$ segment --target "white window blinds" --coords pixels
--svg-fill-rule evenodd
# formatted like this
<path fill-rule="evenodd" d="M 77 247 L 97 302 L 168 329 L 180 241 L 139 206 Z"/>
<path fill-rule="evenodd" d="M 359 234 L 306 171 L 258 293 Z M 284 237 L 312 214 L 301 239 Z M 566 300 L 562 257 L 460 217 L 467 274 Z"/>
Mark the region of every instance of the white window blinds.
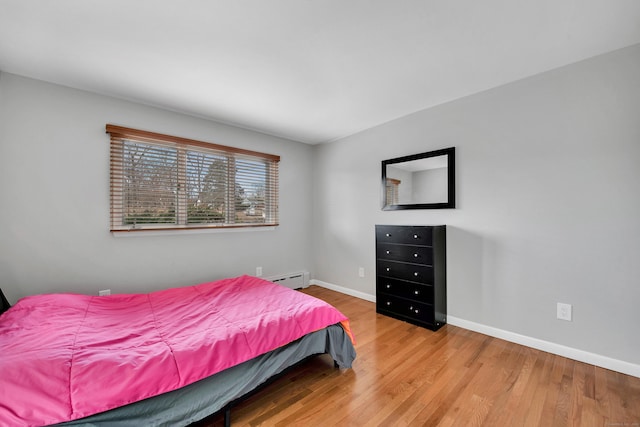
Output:
<path fill-rule="evenodd" d="M 278 156 L 117 126 L 107 124 L 106 129 L 111 137 L 111 193 L 111 231 L 121 231 L 231 227 L 270 226 L 278 225 Z"/>

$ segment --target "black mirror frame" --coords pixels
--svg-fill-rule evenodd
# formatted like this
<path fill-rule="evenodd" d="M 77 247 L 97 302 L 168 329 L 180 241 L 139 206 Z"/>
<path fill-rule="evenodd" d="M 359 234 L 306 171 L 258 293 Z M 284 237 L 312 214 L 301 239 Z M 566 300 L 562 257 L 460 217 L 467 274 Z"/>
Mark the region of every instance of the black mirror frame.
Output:
<path fill-rule="evenodd" d="M 382 161 L 382 210 L 395 210 L 418 209 L 451 209 L 455 208 L 455 146 L 443 149 L 406 156 L 396 158 Z M 388 165 L 432 157 L 446 155 L 448 168 L 447 175 L 447 202 L 431 203 L 403 204 L 391 205 L 387 204 L 386 195 L 386 166 Z"/>

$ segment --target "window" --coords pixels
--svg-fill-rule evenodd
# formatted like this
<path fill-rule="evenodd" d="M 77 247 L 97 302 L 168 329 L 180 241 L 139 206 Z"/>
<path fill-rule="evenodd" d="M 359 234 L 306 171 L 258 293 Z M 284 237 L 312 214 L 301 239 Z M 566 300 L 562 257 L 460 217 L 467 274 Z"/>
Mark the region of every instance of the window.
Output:
<path fill-rule="evenodd" d="M 385 183 L 386 183 L 385 187 L 386 193 L 386 204 L 390 204 L 397 205 L 399 200 L 398 196 L 399 186 L 401 182 L 400 180 L 392 178 L 386 178 Z"/>
<path fill-rule="evenodd" d="M 111 136 L 110 171 L 111 231 L 245 227 L 278 225 L 278 174 L 279 156 L 261 153 L 112 125 L 107 125 L 106 130 Z"/>

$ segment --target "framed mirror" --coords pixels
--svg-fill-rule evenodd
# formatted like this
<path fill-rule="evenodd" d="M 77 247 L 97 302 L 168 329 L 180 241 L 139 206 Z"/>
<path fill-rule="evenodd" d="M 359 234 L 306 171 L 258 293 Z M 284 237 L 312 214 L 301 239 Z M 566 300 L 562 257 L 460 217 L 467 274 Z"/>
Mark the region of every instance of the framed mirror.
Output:
<path fill-rule="evenodd" d="M 383 210 L 422 209 L 434 209 L 455 208 L 455 147 L 443 149 L 382 161 L 382 190 Z"/>

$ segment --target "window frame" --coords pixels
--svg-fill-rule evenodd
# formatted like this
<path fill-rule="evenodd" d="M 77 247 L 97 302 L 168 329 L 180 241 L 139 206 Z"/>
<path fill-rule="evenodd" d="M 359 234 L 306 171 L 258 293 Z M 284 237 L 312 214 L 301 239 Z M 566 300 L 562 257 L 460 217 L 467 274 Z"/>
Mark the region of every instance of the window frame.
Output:
<path fill-rule="evenodd" d="M 110 134 L 110 231 L 114 233 L 137 231 L 161 231 L 221 229 L 269 227 L 279 226 L 279 167 L 280 156 L 186 138 L 129 128 L 111 124 L 106 124 L 106 133 Z M 161 224 L 141 223 L 126 224 L 124 200 L 126 191 L 123 184 L 125 175 L 123 167 L 125 162 L 123 153 L 128 142 L 152 146 L 157 149 L 176 149 L 175 222 Z M 189 174 L 185 171 L 188 153 L 196 153 L 214 157 L 226 157 L 227 188 L 233 186 L 233 190 L 228 189 L 225 200 L 224 222 L 206 223 L 189 223 L 188 204 L 184 190 L 189 187 Z M 236 187 L 238 183 L 235 166 L 236 161 L 265 163 L 265 171 L 264 222 L 236 222 Z"/>

